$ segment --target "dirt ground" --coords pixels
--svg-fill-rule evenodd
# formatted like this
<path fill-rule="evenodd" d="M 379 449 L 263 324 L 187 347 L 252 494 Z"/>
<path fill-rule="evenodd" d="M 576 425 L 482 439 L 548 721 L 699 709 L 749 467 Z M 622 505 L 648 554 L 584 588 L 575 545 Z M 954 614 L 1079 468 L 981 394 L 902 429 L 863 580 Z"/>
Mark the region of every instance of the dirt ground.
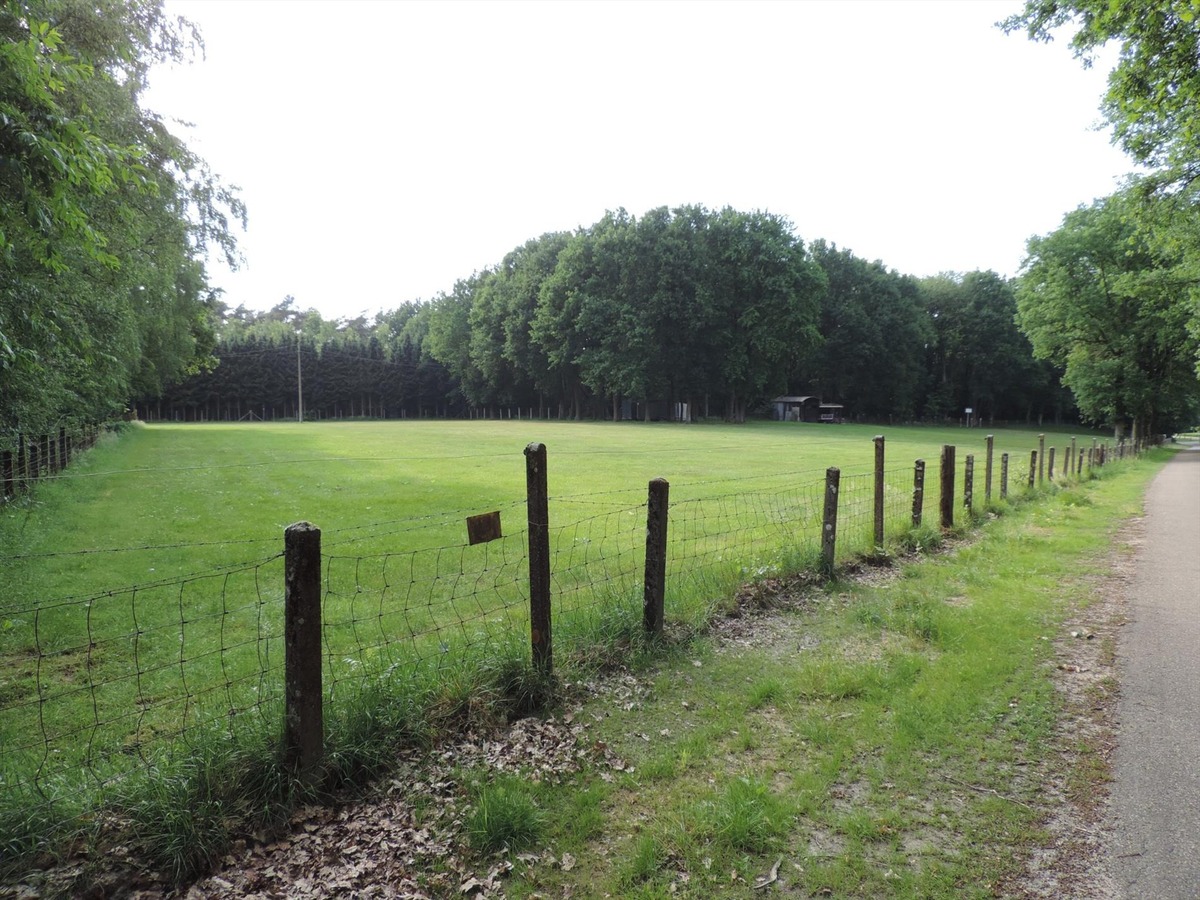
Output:
<path fill-rule="evenodd" d="M 1112 868 L 1113 837 L 1111 821 L 1109 785 L 1116 742 L 1116 709 L 1120 686 L 1116 649 L 1119 631 L 1127 622 L 1128 592 L 1134 569 L 1134 556 L 1146 530 L 1143 517 L 1129 520 L 1115 537 L 1105 569 L 1091 579 L 1087 603 L 1072 610 L 1055 640 L 1053 679 L 1063 704 L 1053 751 L 1041 777 L 1048 800 L 1045 827 L 1051 838 L 1047 845 L 1031 852 L 1023 875 L 1008 886 L 1007 895 L 1024 898 L 1072 898 L 1076 900 L 1111 900 L 1120 896 Z"/>

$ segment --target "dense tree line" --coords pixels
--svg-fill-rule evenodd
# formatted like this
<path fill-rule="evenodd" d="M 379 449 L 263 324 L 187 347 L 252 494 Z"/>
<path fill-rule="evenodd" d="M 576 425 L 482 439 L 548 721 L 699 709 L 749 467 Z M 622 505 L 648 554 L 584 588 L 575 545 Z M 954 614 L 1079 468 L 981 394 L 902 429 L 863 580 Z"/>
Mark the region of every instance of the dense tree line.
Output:
<path fill-rule="evenodd" d="M 152 393 L 203 365 L 215 343 L 216 309 L 200 261 L 209 247 L 236 256 L 230 225 L 244 215 L 237 197 L 140 102 L 151 64 L 187 58 L 199 39 L 184 20 L 169 21 L 156 0 L 5 0 L 0 7 L 0 441 L 9 442 L 17 432 L 38 433 L 81 422 L 98 422 L 121 411 L 130 395 Z"/>
<path fill-rule="evenodd" d="M 424 348 L 428 333 L 428 306 L 410 302 L 368 323 L 364 318 L 338 322 L 325 321 L 315 310 L 299 311 L 290 297 L 265 313 L 223 309 L 221 339 L 215 350 L 217 364 L 172 386 L 165 394 L 145 395 L 133 400 L 134 409 L 142 418 L 184 420 L 269 420 L 295 417 L 302 401 L 306 418 L 381 417 L 430 417 L 465 414 L 463 404 L 453 405 L 456 388 L 445 367 L 434 360 Z"/>
<path fill-rule="evenodd" d="M 574 233 L 543 234 L 425 303 L 411 302 L 371 319 L 331 322 L 286 300 L 265 314 L 225 308 L 209 288 L 201 261 L 210 248 L 237 262 L 231 226 L 245 216 L 239 200 L 140 101 L 152 63 L 186 59 L 200 44 L 187 21 L 165 17 L 159 0 L 0 0 L 0 438 L 110 417 L 135 397 L 140 410 L 184 419 L 295 415 L 303 385 L 310 416 L 410 416 L 490 414 L 515 407 L 563 417 L 643 418 L 718 416 L 734 421 L 768 410 L 775 394 L 804 394 L 844 403 L 849 415 L 877 419 L 960 419 L 968 408 L 985 421 L 1072 417 L 1149 432 L 1198 415 L 1196 372 L 1200 366 L 1200 187 L 1198 27 L 1192 0 L 1169 0 L 1150 11 L 1100 0 L 1032 0 L 1004 26 L 1041 40 L 1073 24 L 1072 46 L 1082 58 L 1110 39 L 1123 47 L 1103 107 L 1120 143 L 1147 170 L 1120 193 L 1066 215 L 1061 230 L 1030 240 L 1028 260 L 1017 284 L 986 271 L 916 280 L 820 240 L 806 246 L 778 215 L 694 206 L 654 209 L 637 218 L 621 209 Z"/>
<path fill-rule="evenodd" d="M 1064 379 L 1088 420 L 1128 427 L 1135 438 L 1194 421 L 1200 416 L 1200 384 L 1194 367 L 1200 345 L 1200 334 L 1189 332 L 1188 280 L 1180 251 L 1171 252 L 1156 240 L 1137 201 L 1128 190 L 1068 213 L 1060 230 L 1029 240 L 1029 258 L 1018 290 L 1019 320 L 1040 358 L 1061 360 L 1065 365 Z"/>
<path fill-rule="evenodd" d="M 1012 283 L 989 271 L 917 280 L 820 240 L 805 248 L 785 219 L 764 213 L 685 207 L 656 209 L 639 218 L 620 210 L 577 232 L 546 234 L 514 249 L 496 266 L 462 280 L 427 304 L 411 303 L 372 319 L 330 322 L 286 299 L 267 313 L 224 310 L 216 369 L 187 378 L 159 401 L 137 400 L 138 412 L 168 419 L 294 417 L 302 385 L 307 416 L 320 418 L 362 415 L 396 417 L 528 414 L 569 418 L 698 418 L 710 416 L 742 422 L 748 414 L 768 414 L 775 395 L 804 394 L 842 403 L 850 416 L 879 420 L 961 420 L 969 407 L 980 421 L 1061 419 L 1074 413 L 1051 365 L 1038 361 L 1015 323 L 1017 309 Z"/>

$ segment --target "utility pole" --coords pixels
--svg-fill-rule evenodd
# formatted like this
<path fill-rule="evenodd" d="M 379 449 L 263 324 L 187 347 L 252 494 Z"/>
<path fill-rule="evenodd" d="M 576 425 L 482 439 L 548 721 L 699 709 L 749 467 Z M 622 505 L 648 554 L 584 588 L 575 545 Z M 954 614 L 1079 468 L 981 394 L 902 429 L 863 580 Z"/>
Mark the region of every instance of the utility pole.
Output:
<path fill-rule="evenodd" d="M 301 332 L 297 331 L 297 389 L 298 393 L 297 408 L 297 421 L 302 423 L 304 419 L 302 383 L 301 358 L 300 352 L 301 336 Z"/>

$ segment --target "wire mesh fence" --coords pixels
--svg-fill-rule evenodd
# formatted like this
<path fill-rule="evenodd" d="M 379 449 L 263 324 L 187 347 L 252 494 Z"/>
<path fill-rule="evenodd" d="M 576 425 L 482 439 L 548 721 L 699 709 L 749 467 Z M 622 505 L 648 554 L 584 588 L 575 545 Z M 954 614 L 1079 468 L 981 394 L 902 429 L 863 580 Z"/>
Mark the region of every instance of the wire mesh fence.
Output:
<path fill-rule="evenodd" d="M 286 560 L 281 552 L 195 574 L 59 598 L 25 597 L 0 601 L 0 809 L 93 792 L 153 764 L 163 750 L 202 736 L 280 735 L 286 712 Z M 360 694 L 364 685 L 438 669 L 491 646 L 528 640 L 531 626 L 530 514 L 522 497 L 495 512 L 507 527 L 492 541 L 421 546 L 426 530 L 446 534 L 445 518 L 377 523 L 332 532 L 319 561 L 322 695 L 330 705 Z M 745 582 L 814 565 L 824 544 L 827 480 L 807 473 L 751 482 L 690 482 L 685 496 L 669 504 L 664 609 L 668 619 L 696 622 Z M 554 500 L 549 505 L 550 585 L 558 646 L 568 652 L 606 619 L 646 603 L 647 503 L 631 488 Z M 837 495 L 837 560 L 876 552 L 880 518 L 888 542 L 910 530 L 919 516 L 936 528 L 942 490 L 932 472 L 922 489 L 912 461 L 878 470 L 841 474 Z M 1026 459 L 1007 459 L 995 468 L 997 496 L 1026 492 L 1039 476 L 1037 451 Z M 1057 476 L 1064 478 L 1104 461 L 1104 447 L 1064 456 Z M 964 459 L 950 473 L 959 505 L 971 493 Z M 84 566 L 83 558 L 62 553 L 66 565 Z M 193 545 L 173 545 L 170 551 L 185 557 Z M 975 488 L 973 504 L 985 503 L 984 490 Z"/>
<path fill-rule="evenodd" d="M 74 424 L 69 427 L 65 425 L 51 432 L 35 435 L 12 432 L 0 432 L 0 504 L 31 490 L 40 479 L 54 476 L 69 467 L 74 456 L 91 448 L 99 438 L 104 428 L 93 424 Z"/>

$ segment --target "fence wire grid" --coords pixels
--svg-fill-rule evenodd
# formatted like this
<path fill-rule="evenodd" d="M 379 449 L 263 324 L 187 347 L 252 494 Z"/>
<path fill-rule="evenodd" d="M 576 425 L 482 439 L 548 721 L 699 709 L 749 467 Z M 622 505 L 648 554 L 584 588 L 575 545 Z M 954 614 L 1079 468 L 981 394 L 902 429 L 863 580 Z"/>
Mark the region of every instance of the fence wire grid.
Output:
<path fill-rule="evenodd" d="M 284 561 L 281 552 L 209 571 L 137 585 L 48 600 L 27 599 L 0 603 L 0 806 L 41 801 L 105 787 L 201 735 L 236 740 L 247 734 L 280 733 L 284 702 Z M 328 533 L 321 559 L 323 691 L 331 704 L 353 696 L 364 684 L 446 666 L 492 644 L 528 641 L 530 614 L 529 565 L 524 499 L 500 508 L 504 536 L 486 543 L 411 549 L 426 528 L 444 528 L 444 517 L 375 523 Z M 742 583 L 811 564 L 820 552 L 826 481 L 808 473 L 739 484 L 688 482 L 687 497 L 670 502 L 665 607 L 668 620 L 706 616 Z M 556 652 L 572 650 L 571 641 L 592 639 L 604 620 L 640 612 L 646 556 L 646 505 L 631 488 L 576 497 L 550 498 L 551 574 Z M 839 560 L 875 549 L 875 474 L 842 474 L 837 511 Z M 909 464 L 882 470 L 884 531 L 892 539 L 913 526 L 915 468 Z M 1037 465 L 1027 457 L 1009 459 L 1006 489 L 1009 494 L 1025 490 Z M 922 507 L 925 522 L 936 526 L 939 491 L 936 463 L 927 466 Z M 983 462 L 976 457 L 974 506 L 984 505 Z M 1000 463 L 995 460 L 993 497 L 1001 494 Z M 958 459 L 955 476 L 961 486 L 965 460 Z"/>

